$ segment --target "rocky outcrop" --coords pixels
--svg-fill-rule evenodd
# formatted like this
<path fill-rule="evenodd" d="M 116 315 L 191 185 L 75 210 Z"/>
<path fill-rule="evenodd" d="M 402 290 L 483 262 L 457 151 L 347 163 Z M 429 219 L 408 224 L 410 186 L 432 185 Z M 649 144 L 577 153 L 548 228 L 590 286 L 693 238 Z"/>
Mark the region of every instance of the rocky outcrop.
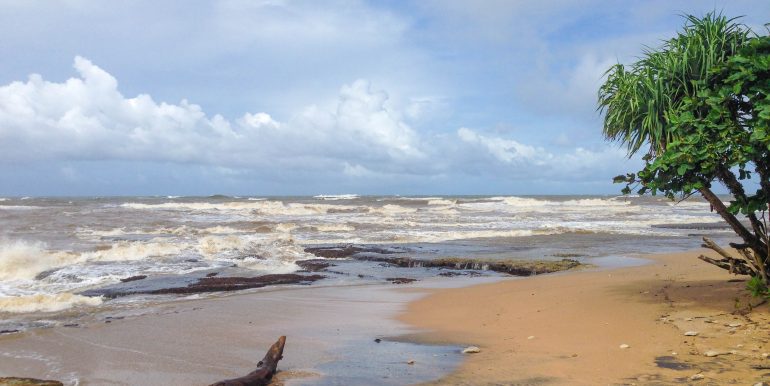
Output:
<path fill-rule="evenodd" d="M 362 246 L 347 245 L 343 246 L 320 247 L 306 248 L 305 252 L 311 253 L 319 257 L 330 259 L 347 259 L 376 262 L 404 268 L 439 268 L 453 270 L 481 270 L 498 272 L 518 276 L 528 276 L 561 271 L 574 268 L 581 265 L 579 261 L 572 259 L 550 260 L 525 260 L 513 259 L 501 260 L 493 259 L 453 258 L 421 259 L 403 256 L 395 256 L 394 253 L 405 253 L 401 251 L 395 251 L 391 249 Z"/>
<path fill-rule="evenodd" d="M 183 286 L 173 286 L 151 289 L 147 288 L 127 287 L 119 287 L 105 288 L 86 291 L 80 294 L 87 296 L 103 296 L 109 298 L 113 298 L 131 295 L 142 294 L 189 294 L 224 291 L 235 291 L 263 287 L 271 285 L 302 284 L 307 284 L 325 278 L 325 276 L 319 275 L 281 274 L 270 274 L 254 277 L 207 277 L 199 278 L 195 281 Z"/>

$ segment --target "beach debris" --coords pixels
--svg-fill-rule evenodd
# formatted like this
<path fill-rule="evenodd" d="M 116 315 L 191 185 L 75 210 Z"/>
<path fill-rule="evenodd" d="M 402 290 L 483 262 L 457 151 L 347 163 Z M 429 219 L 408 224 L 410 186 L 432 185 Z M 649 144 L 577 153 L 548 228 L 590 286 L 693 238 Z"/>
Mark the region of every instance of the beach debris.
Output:
<path fill-rule="evenodd" d="M 63 383 L 58 381 L 52 380 L 44 380 L 31 378 L 11 377 L 0 377 L 0 385 L 5 386 L 63 386 Z"/>
<path fill-rule="evenodd" d="M 694 331 L 688 331 L 683 334 L 686 336 L 697 336 L 698 334 L 698 332 Z"/>
<path fill-rule="evenodd" d="M 754 386 L 768 386 L 768 383 L 766 382 L 758 382 L 753 385 Z"/>
<path fill-rule="evenodd" d="M 238 378 L 217 382 L 209 386 L 267 386 L 277 370 L 278 362 L 283 358 L 282 354 L 285 346 L 286 336 L 281 336 L 276 343 L 273 344 L 267 352 L 262 360 L 258 362 L 256 369 L 245 376 Z"/>
<path fill-rule="evenodd" d="M 711 240 L 706 237 L 702 237 L 703 242 L 702 247 L 712 249 L 722 256 L 724 257 L 718 260 L 702 255 L 698 256 L 699 259 L 708 263 L 712 264 L 729 271 L 730 273 L 743 275 L 756 276 L 756 271 L 746 263 L 748 262 L 741 259 L 737 259 L 733 257 Z"/>
<path fill-rule="evenodd" d="M 717 356 L 727 354 L 724 352 L 722 352 L 714 350 L 711 350 L 707 351 L 703 354 L 707 357 L 715 357 Z"/>
<path fill-rule="evenodd" d="M 528 340 L 532 340 L 535 339 L 535 336 L 528 336 L 527 338 Z"/>
<path fill-rule="evenodd" d="M 480 353 L 481 351 L 479 347 L 475 346 L 469 346 L 462 350 L 462 353 L 467 354 L 476 353 Z"/>
<path fill-rule="evenodd" d="M 690 380 L 701 380 L 705 378 L 705 377 L 702 373 L 698 373 L 693 375 L 690 377 Z"/>
<path fill-rule="evenodd" d="M 379 338 L 377 338 L 373 340 L 375 341 L 373 342 L 377 343 L 381 343 L 381 339 Z"/>
<path fill-rule="evenodd" d="M 626 344 L 622 344 L 618 347 L 621 349 L 627 349 L 631 347 L 630 345 Z"/>
<path fill-rule="evenodd" d="M 742 326 L 742 324 L 740 323 L 731 323 L 727 325 L 728 327 L 735 328 Z"/>
<path fill-rule="evenodd" d="M 415 364 L 415 360 L 411 359 L 406 362 L 409 365 L 413 365 Z"/>
<path fill-rule="evenodd" d="M 762 358 L 767 359 L 770 355 L 769 353 L 762 353 L 761 356 Z"/>
<path fill-rule="evenodd" d="M 683 319 L 686 321 L 691 321 L 694 319 L 689 317 L 687 318 Z"/>
<path fill-rule="evenodd" d="M 3 330 L 0 330 L 0 335 L 7 334 L 11 334 L 21 332 L 21 330 L 17 329 L 7 329 Z"/>

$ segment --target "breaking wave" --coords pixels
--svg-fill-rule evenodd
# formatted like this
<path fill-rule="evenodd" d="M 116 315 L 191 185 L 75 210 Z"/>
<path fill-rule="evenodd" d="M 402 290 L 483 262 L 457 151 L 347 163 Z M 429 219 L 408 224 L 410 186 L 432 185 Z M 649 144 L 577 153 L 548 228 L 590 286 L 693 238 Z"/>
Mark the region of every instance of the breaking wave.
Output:
<path fill-rule="evenodd" d="M 340 195 L 318 195 L 314 196 L 315 199 L 324 200 L 334 201 L 339 200 L 351 200 L 359 198 L 361 196 L 354 194 L 342 194 Z"/>
<path fill-rule="evenodd" d="M 61 293 L 57 294 L 39 294 L 18 296 L 0 297 L 0 312 L 13 313 L 24 313 L 43 312 L 47 313 L 61 311 L 77 306 L 90 306 L 92 307 L 101 305 L 104 300 L 100 297 L 89 297 L 67 293 Z"/>

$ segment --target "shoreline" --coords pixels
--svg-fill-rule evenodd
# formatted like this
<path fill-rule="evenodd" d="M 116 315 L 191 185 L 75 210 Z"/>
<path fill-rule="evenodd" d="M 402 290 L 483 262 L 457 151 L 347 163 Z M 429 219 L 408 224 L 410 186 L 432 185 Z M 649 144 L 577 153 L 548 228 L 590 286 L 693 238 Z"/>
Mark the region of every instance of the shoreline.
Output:
<path fill-rule="evenodd" d="M 482 352 L 467 355 L 456 371 L 426 385 L 465 385 L 524 384 L 529 385 L 662 384 L 703 380 L 705 382 L 751 384 L 768 379 L 770 362 L 766 355 L 770 350 L 770 307 L 764 305 L 745 315 L 747 305 L 757 303 L 745 289 L 745 277 L 734 277 L 725 271 L 696 259 L 696 255 L 706 250 L 644 256 L 653 263 L 639 266 L 581 271 L 511 280 L 462 288 L 437 290 L 411 303 L 397 319 L 421 330 L 408 337 L 416 342 L 479 346 Z M 696 332 L 697 336 L 684 336 L 687 331 Z"/>
<path fill-rule="evenodd" d="M 143 384 L 148 385 L 175 384 L 204 385 L 221 380 L 244 375 L 253 369 L 268 347 L 281 335 L 287 335 L 286 346 L 276 379 L 279 385 L 324 385 L 341 384 L 394 385 L 413 384 L 440 377 L 454 369 L 462 358 L 456 345 L 428 345 L 397 339 L 414 330 L 393 318 L 411 301 L 434 289 L 473 285 L 498 280 L 499 277 L 441 278 L 403 285 L 375 284 L 340 286 L 296 286 L 202 298 L 183 298 L 154 305 L 142 310 L 129 309 L 126 313 L 104 312 L 74 325 L 61 324 L 50 328 L 31 329 L 19 333 L 0 335 L 0 377 L 11 376 L 60 380 L 66 385 L 114 384 L 127 385 Z"/>

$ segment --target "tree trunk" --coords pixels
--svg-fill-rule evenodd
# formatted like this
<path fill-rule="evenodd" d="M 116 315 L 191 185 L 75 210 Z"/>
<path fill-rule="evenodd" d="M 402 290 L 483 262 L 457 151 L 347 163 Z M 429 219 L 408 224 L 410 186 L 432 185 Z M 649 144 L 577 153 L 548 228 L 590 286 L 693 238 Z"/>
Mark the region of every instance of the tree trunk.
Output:
<path fill-rule="evenodd" d="M 767 256 L 767 249 L 764 247 L 759 239 L 747 229 L 744 226 L 734 215 L 729 212 L 723 202 L 708 188 L 701 188 L 699 191 L 707 201 L 711 204 L 714 209 L 749 246 L 757 253 L 761 256 Z"/>
<path fill-rule="evenodd" d="M 277 365 L 282 356 L 286 338 L 285 336 L 281 336 L 275 344 L 273 344 L 264 357 L 257 365 L 255 370 L 243 377 L 222 381 L 215 383 L 209 386 L 264 386 L 268 385 L 276 371 Z"/>

